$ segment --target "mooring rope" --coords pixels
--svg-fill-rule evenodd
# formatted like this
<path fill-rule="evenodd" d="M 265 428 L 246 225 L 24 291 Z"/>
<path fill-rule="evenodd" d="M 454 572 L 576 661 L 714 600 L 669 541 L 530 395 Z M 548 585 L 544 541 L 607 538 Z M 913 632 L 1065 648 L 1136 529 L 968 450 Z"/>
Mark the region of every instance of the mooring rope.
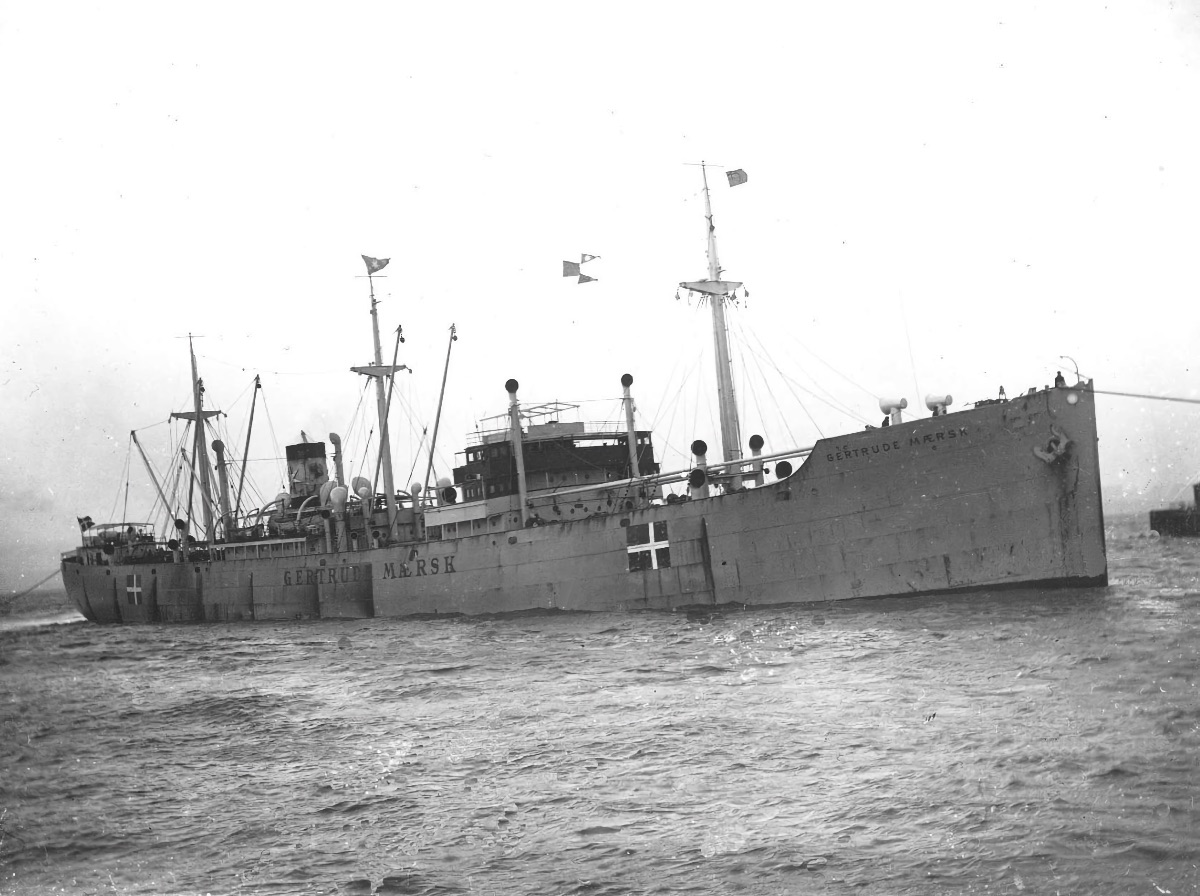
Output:
<path fill-rule="evenodd" d="M 1093 393 L 1100 394 L 1147 399 L 1153 400 L 1170 401 L 1196 404 L 1200 404 L 1200 399 L 1196 399 L 1170 396 L 1164 396 L 1114 391 L 1100 390 L 1096 389 Z"/>
<path fill-rule="evenodd" d="M 30 593 L 59 574 L 59 569 L 55 570 L 26 590 L 12 595 L 0 595 L 0 604 L 11 602 L 16 600 Z"/>

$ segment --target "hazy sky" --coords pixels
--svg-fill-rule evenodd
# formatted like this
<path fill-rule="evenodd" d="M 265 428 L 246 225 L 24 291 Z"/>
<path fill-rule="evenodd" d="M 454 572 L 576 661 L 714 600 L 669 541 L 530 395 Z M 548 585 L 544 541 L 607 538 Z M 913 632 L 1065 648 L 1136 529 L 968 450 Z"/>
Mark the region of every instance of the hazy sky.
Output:
<path fill-rule="evenodd" d="M 706 276 L 700 161 L 707 159 L 725 276 L 746 282 L 751 297 L 731 314 L 745 437 L 758 430 L 773 450 L 877 423 L 876 395 L 951 392 L 956 404 L 1051 383 L 1066 354 L 1103 389 L 1200 398 L 1196 358 L 1200 327 L 1200 3 L 1131 3 L 577 4 L 11 3 L 0 6 L 0 117 L 4 139 L 0 201 L 4 458 L 0 471 L 0 594 L 21 590 L 51 572 L 78 540 L 76 517 L 137 518 L 153 500 L 140 458 L 128 454 L 133 429 L 161 472 L 172 465 L 170 412 L 189 407 L 187 334 L 193 333 L 209 406 L 223 410 L 226 439 L 240 457 L 254 374 L 264 380 L 251 453 L 260 494 L 275 495 L 284 444 L 340 432 L 353 473 L 367 468 L 371 399 L 349 367 L 371 359 L 368 288 L 360 253 L 393 259 L 377 284 L 386 357 L 402 324 L 400 408 L 392 423 L 398 486 L 422 477 L 421 426 L 431 433 L 450 323 L 458 325 L 438 446 L 444 474 L 469 431 L 505 409 L 504 380 L 518 378 L 523 402 L 578 401 L 585 417 L 618 420 L 621 373 L 631 372 L 640 415 L 667 467 L 680 467 L 693 437 L 717 445 L 707 311 L 676 297 L 676 283 Z M 1099 398 L 1103 486 L 1109 510 L 1150 510 L 1200 476 L 1200 405 Z M 593 284 L 563 279 L 561 262 L 587 252 Z M 722 171 L 742 167 L 750 182 L 731 190 Z"/>

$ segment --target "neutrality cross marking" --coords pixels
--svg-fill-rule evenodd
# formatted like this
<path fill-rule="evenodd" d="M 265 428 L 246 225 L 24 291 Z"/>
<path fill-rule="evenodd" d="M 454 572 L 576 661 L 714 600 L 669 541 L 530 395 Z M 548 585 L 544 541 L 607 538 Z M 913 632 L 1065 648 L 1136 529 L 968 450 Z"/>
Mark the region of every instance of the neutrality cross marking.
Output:
<path fill-rule="evenodd" d="M 657 569 L 670 566 L 667 527 L 665 522 L 657 522 L 653 524 L 644 524 L 629 527 L 628 534 L 629 545 L 626 552 L 630 555 L 630 571 L 641 569 Z"/>

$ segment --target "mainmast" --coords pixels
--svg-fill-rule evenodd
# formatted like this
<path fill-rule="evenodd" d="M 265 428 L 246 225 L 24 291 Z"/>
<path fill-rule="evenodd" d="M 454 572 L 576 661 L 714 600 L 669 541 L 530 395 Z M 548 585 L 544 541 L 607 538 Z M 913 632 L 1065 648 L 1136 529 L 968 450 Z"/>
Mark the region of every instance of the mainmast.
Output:
<path fill-rule="evenodd" d="M 393 536 L 397 518 L 396 497 L 391 459 L 390 441 L 387 423 L 387 401 L 383 380 L 398 371 L 408 369 L 405 365 L 383 365 L 376 300 L 373 289 L 373 275 L 387 265 L 390 259 L 377 259 L 362 256 L 367 266 L 370 286 L 371 311 L 374 346 L 374 364 L 370 366 L 352 367 L 352 371 L 375 378 L 380 432 L 380 450 L 383 482 L 387 510 L 389 539 Z"/>
<path fill-rule="evenodd" d="M 204 421 L 220 414 L 217 410 L 203 411 L 203 383 L 199 376 L 193 344 L 193 336 L 188 334 L 191 368 L 194 411 L 172 413 L 171 418 L 184 419 L 194 422 L 194 440 L 193 465 L 198 468 L 202 497 L 201 503 L 207 540 L 210 547 L 215 543 L 216 535 L 213 524 L 211 503 L 212 497 Z"/>
<path fill-rule="evenodd" d="M 683 282 L 679 286 L 708 296 L 712 313 L 719 409 L 724 462 L 741 460 L 740 429 L 734 390 L 725 311 L 725 303 L 743 283 L 720 280 L 722 271 L 718 258 L 710 196 L 705 165 L 701 162 L 704 185 L 705 211 L 707 231 L 708 280 Z"/>
<path fill-rule="evenodd" d="M 240 505 L 246 470 L 249 460 L 249 452 L 251 435 L 253 427 L 257 395 L 261 388 L 260 376 L 256 374 L 247 431 L 246 443 L 239 478 L 238 488 L 234 505 L 234 511 L 235 519 L 241 515 Z"/>
<path fill-rule="evenodd" d="M 445 388 L 448 375 L 448 371 L 451 350 L 454 342 L 457 341 L 456 326 L 452 324 L 450 330 L 450 336 L 448 344 L 441 388 L 435 420 L 432 440 L 429 450 L 429 458 L 426 472 L 423 482 L 423 492 L 427 492 L 434 459 L 434 454 L 436 449 Z"/>

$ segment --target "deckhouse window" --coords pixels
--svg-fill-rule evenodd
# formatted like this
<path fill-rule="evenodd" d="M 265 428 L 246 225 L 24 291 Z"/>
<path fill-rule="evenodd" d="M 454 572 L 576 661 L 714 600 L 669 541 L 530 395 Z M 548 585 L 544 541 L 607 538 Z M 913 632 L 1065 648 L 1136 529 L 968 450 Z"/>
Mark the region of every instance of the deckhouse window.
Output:
<path fill-rule="evenodd" d="M 627 529 L 627 550 L 629 557 L 629 571 L 637 571 L 670 567 L 670 553 L 666 521 L 649 524 L 630 525 Z"/>

